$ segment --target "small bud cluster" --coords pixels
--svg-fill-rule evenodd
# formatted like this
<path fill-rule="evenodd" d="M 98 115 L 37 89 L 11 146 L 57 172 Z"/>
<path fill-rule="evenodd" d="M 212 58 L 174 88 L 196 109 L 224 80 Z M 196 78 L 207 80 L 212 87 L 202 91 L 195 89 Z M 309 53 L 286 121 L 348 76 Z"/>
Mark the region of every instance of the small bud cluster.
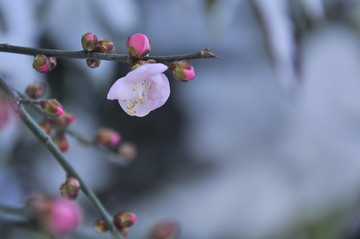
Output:
<path fill-rule="evenodd" d="M 115 215 L 113 222 L 117 230 L 126 238 L 128 234 L 128 228 L 130 227 L 136 222 L 137 218 L 135 214 L 128 211 L 124 211 Z M 104 233 L 108 231 L 108 229 L 105 223 L 102 219 L 100 219 L 95 222 L 94 226 L 94 230 L 99 233 Z"/>
<path fill-rule="evenodd" d="M 37 54 L 34 59 L 33 62 L 33 68 L 37 71 L 41 73 L 44 73 L 52 70 L 56 67 L 57 63 L 57 61 L 55 57 L 48 57 L 43 54 Z"/>
<path fill-rule="evenodd" d="M 98 37 L 94 34 L 89 32 L 81 36 L 81 41 L 83 49 L 87 52 L 108 53 L 113 53 L 114 51 L 114 45 L 112 41 L 106 39 L 102 40 L 98 40 Z M 87 59 L 86 61 L 87 65 L 91 68 L 98 68 L 101 62 L 100 60 L 92 59 Z"/>
<path fill-rule="evenodd" d="M 59 198 L 53 198 L 42 195 L 37 195 L 28 199 L 25 207 L 30 217 L 36 220 L 49 232 L 54 235 L 62 236 L 74 232 L 77 227 L 79 226 L 82 219 L 82 211 L 79 206 L 75 203 L 65 199 Z"/>
<path fill-rule="evenodd" d="M 142 61 L 142 59 L 150 53 L 151 47 L 151 42 L 146 35 L 140 33 L 136 33 L 128 38 L 126 46 L 130 57 L 130 62 L 133 64 L 130 66 L 130 70 L 134 70 L 139 66 L 145 64 L 157 62 L 153 60 Z M 195 78 L 195 72 L 193 67 L 189 61 L 183 60 L 175 61 L 171 62 L 169 66 L 169 70 L 173 77 L 179 81 L 186 82 Z"/>

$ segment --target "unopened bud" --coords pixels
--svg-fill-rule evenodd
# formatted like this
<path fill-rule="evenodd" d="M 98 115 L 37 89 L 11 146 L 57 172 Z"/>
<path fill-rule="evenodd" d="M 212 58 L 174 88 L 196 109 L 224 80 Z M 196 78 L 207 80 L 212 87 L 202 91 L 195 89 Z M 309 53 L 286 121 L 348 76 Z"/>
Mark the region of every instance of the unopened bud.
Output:
<path fill-rule="evenodd" d="M 153 239 L 174 239 L 179 237 L 180 232 L 180 228 L 179 224 L 175 222 L 171 222 L 165 221 L 166 222 L 161 222 L 156 224 L 152 229 L 150 233 L 150 238 Z"/>
<path fill-rule="evenodd" d="M 33 68 L 37 71 L 41 73 L 43 73 L 49 71 L 51 68 L 50 62 L 48 58 L 44 55 L 43 54 L 39 54 L 35 56 L 33 63 Z"/>
<path fill-rule="evenodd" d="M 51 133 L 52 127 L 51 123 L 47 120 L 43 121 L 38 125 L 49 135 Z"/>
<path fill-rule="evenodd" d="M 61 185 L 60 190 L 61 196 L 67 199 L 72 200 L 76 199 L 77 196 L 80 189 L 80 183 L 76 178 L 72 177 L 70 177 Z"/>
<path fill-rule="evenodd" d="M 96 35 L 92 33 L 87 33 L 83 35 L 82 36 L 81 41 L 83 49 L 86 51 L 92 51 L 96 48 L 98 43 L 98 39 Z"/>
<path fill-rule="evenodd" d="M 104 40 L 100 40 L 98 46 L 99 44 L 99 52 L 104 53 L 113 53 L 114 51 L 114 43 L 112 41 L 105 39 Z"/>
<path fill-rule="evenodd" d="M 71 233 L 78 227 L 81 221 L 82 217 L 82 212 L 79 206 L 74 202 L 61 198 L 51 199 L 51 203 L 50 205 L 48 214 L 44 216 L 43 221 L 49 231 L 56 235 L 63 235 Z"/>
<path fill-rule="evenodd" d="M 181 81 L 186 82 L 195 78 L 195 74 L 194 69 L 191 64 L 190 62 L 183 60 L 179 61 L 175 61 L 170 64 L 169 69 L 170 73 L 172 74 L 174 78 Z"/>
<path fill-rule="evenodd" d="M 66 111 L 64 111 L 63 114 L 56 117 L 54 117 L 50 119 L 51 123 L 52 123 L 57 126 L 62 127 L 68 127 L 68 126 L 76 121 L 76 117 L 70 113 Z"/>
<path fill-rule="evenodd" d="M 69 143 L 64 132 L 60 131 L 61 132 L 57 132 L 53 138 L 53 140 L 55 144 L 59 149 L 61 152 L 65 152 L 67 151 L 69 147 Z"/>
<path fill-rule="evenodd" d="M 108 229 L 105 223 L 102 219 L 100 219 L 96 221 L 94 225 L 94 230 L 98 233 L 104 233 L 108 231 Z"/>
<path fill-rule="evenodd" d="M 120 155 L 126 159 L 126 160 L 130 161 L 134 160 L 137 154 L 137 150 L 135 144 L 134 144 L 130 142 L 124 142 L 119 146 L 118 151 L 119 155 Z"/>
<path fill-rule="evenodd" d="M 86 59 L 86 61 L 87 65 L 91 68 L 95 68 L 99 67 L 101 62 L 100 60 L 92 59 Z"/>
<path fill-rule="evenodd" d="M 102 128 L 100 129 L 99 129 L 95 138 L 96 142 L 106 147 L 113 147 L 117 145 L 120 142 L 121 138 L 120 134 L 114 130 L 112 129 L 106 128 Z"/>
<path fill-rule="evenodd" d="M 149 39 L 148 39 L 146 35 L 140 33 L 136 33 L 128 38 L 126 46 L 128 50 L 130 56 L 136 58 L 140 59 L 147 55 L 150 52 L 151 48 L 151 43 Z"/>
<path fill-rule="evenodd" d="M 136 215 L 130 212 L 126 211 L 125 211 L 117 214 L 114 218 L 114 224 L 118 229 L 122 229 L 130 227 L 136 222 Z"/>
<path fill-rule="evenodd" d="M 142 65 L 156 63 L 156 61 L 152 59 L 149 59 L 145 61 L 141 60 L 142 61 L 137 61 L 133 64 L 131 64 L 129 70 L 132 71 L 136 69 L 138 67 Z"/>
<path fill-rule="evenodd" d="M 44 83 L 35 82 L 27 86 L 26 90 L 25 91 L 28 96 L 33 99 L 35 99 L 39 98 L 44 95 L 45 89 L 46 87 Z"/>
<path fill-rule="evenodd" d="M 41 102 L 40 105 L 41 107 L 45 112 L 48 116 L 58 116 L 63 114 L 63 109 L 60 103 L 55 99 L 50 99 L 52 100 L 46 100 Z"/>
<path fill-rule="evenodd" d="M 53 70 L 57 65 L 57 61 L 55 57 L 48 57 L 48 59 L 50 63 L 50 70 Z"/>

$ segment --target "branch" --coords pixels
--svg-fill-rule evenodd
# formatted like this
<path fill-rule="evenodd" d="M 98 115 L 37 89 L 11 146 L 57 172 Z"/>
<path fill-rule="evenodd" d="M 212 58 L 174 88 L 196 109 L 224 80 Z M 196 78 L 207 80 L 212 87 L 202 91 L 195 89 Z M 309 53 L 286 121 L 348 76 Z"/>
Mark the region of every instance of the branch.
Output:
<path fill-rule="evenodd" d="M 50 49 L 46 49 L 26 47 L 17 46 L 6 44 L 0 44 L 0 52 L 5 52 L 36 56 L 34 55 L 41 54 L 61 58 L 71 58 L 90 59 L 105 60 L 123 62 L 128 62 L 129 56 L 126 54 L 114 54 L 102 53 L 79 51 L 58 50 Z M 213 58 L 217 58 L 217 56 L 211 52 L 208 48 L 198 52 L 186 54 L 169 56 L 158 56 L 144 57 L 144 60 L 153 59 L 159 62 L 165 63 L 170 62 L 176 60 L 188 60 L 192 59 Z"/>
<path fill-rule="evenodd" d="M 112 223 L 112 218 L 91 189 L 68 162 L 60 151 L 57 147 L 49 137 L 38 125 L 21 105 L 19 105 L 17 111 L 25 124 L 30 130 L 47 149 L 54 157 L 64 170 L 68 177 L 72 176 L 78 179 L 79 183 L 80 181 L 82 191 L 105 221 L 106 225 L 112 233 L 115 238 L 123 238 Z M 16 102 L 18 97 L 12 89 L 6 84 L 4 80 L 0 76 L 0 88 L 7 96 L 11 98 Z"/>

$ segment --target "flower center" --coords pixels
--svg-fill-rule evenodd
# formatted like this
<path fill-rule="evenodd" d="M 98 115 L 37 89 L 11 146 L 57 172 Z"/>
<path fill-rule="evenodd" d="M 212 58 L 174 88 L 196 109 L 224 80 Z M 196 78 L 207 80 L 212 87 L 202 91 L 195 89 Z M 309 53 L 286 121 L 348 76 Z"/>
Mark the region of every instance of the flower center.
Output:
<path fill-rule="evenodd" d="M 151 90 L 152 88 L 151 84 L 149 79 L 146 80 L 142 82 L 140 82 L 134 83 L 134 87 L 131 89 L 136 92 L 138 98 L 126 100 L 127 102 L 127 113 L 131 115 L 137 113 L 138 107 L 146 102 L 147 102 L 151 99 L 148 96 L 148 90 Z"/>

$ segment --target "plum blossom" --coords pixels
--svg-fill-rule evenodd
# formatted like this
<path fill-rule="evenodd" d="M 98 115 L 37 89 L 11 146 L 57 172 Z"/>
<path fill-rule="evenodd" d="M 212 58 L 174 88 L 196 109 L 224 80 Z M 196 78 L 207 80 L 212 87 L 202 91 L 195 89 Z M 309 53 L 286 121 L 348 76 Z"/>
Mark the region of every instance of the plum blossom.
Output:
<path fill-rule="evenodd" d="M 170 88 L 168 78 L 162 73 L 169 68 L 165 65 L 160 63 L 152 63 L 138 66 L 135 70 L 131 71 L 125 76 L 119 79 L 113 84 L 108 93 L 107 99 L 112 100 L 118 100 L 121 107 L 128 115 L 141 117 L 146 116 L 151 111 L 164 105 L 170 94 Z"/>

